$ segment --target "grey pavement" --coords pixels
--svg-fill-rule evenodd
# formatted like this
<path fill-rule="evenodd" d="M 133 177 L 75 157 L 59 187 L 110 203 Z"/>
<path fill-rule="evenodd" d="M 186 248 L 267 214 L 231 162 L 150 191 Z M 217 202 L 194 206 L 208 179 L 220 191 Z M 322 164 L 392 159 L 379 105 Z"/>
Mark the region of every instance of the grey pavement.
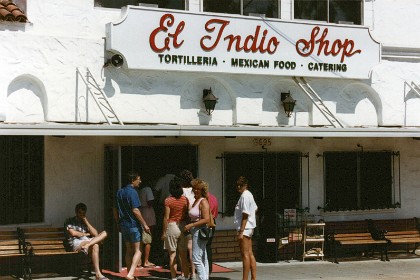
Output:
<path fill-rule="evenodd" d="M 304 262 L 298 261 L 292 261 L 288 262 L 282 261 L 270 264 L 264 263 L 257 263 L 257 279 L 267 280 L 278 279 L 292 280 L 296 279 L 303 280 L 316 279 L 341 280 L 348 279 L 371 280 L 378 279 L 382 280 L 401 279 L 420 279 L 420 257 L 413 257 L 404 259 L 393 259 L 389 262 L 382 262 L 376 259 L 349 261 L 341 262 L 337 264 L 327 261 L 308 261 Z M 242 280 L 242 262 L 229 262 L 223 263 L 217 262 L 221 266 L 235 270 L 234 272 L 218 273 L 212 273 L 210 280 Z M 33 279 L 46 280 L 74 280 L 74 277 L 55 277 L 39 278 L 37 277 Z M 140 279 L 148 279 L 152 280 L 169 279 L 162 276 L 158 276 L 140 277 Z M 110 279 L 123 279 L 115 277 Z M 95 279 L 94 276 L 89 279 Z"/>

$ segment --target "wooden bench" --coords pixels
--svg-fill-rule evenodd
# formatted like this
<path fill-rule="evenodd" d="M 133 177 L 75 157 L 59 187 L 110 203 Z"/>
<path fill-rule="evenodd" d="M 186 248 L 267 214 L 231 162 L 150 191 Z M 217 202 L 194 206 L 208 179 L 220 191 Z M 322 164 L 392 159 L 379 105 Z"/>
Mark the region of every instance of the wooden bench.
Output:
<path fill-rule="evenodd" d="M 0 230 L 0 266 L 3 267 L 2 272 L 14 274 L 18 277 L 26 279 L 29 278 L 30 273 L 29 268 L 27 263 L 26 252 L 26 248 L 25 243 L 20 240 L 18 234 L 17 230 L 8 230 Z"/>
<path fill-rule="evenodd" d="M 411 219 L 401 219 L 379 220 L 374 220 L 376 221 L 369 220 L 370 226 L 370 231 L 374 234 L 378 232 L 382 233 L 386 239 L 390 241 L 390 249 L 395 250 L 401 249 L 399 245 L 406 245 L 405 250 L 409 253 L 409 247 L 412 243 L 414 245 L 412 251 L 413 254 L 417 248 L 420 247 L 420 222 L 416 217 Z"/>
<path fill-rule="evenodd" d="M 326 222 L 326 229 L 327 243 L 330 250 L 336 263 L 338 263 L 338 251 L 348 250 L 348 247 L 363 246 L 365 256 L 369 256 L 368 251 L 373 257 L 374 251 L 379 251 L 381 255 L 381 261 L 384 261 L 384 254 L 385 256 L 385 260 L 389 261 L 387 249 L 389 242 L 384 238 L 373 238 L 371 233 L 368 230 L 368 225 L 367 221 L 348 221 L 344 222 Z"/>
<path fill-rule="evenodd" d="M 52 269 L 56 269 L 61 272 L 81 272 L 81 267 L 87 259 L 83 253 L 69 251 L 65 246 L 65 235 L 63 227 L 28 227 L 20 229 L 21 239 L 25 241 L 27 245 L 28 259 L 29 267 L 33 270 L 34 267 L 41 271 L 48 271 Z M 63 258 L 70 258 L 64 261 Z"/>

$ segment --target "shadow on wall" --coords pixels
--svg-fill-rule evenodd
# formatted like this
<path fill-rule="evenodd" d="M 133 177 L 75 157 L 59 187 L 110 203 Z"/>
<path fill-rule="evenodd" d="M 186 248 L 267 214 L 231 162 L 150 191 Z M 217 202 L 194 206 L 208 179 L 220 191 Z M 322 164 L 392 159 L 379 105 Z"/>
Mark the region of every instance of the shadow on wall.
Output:
<path fill-rule="evenodd" d="M 336 104 L 336 108 L 333 113 L 344 119 L 350 126 L 367 125 L 379 125 L 382 118 L 382 107 L 379 95 L 368 85 L 361 82 L 349 80 L 344 81 L 327 79 L 319 79 L 312 81 L 308 79 L 308 82 L 325 104 L 331 103 Z M 265 90 L 263 106 L 263 111 L 268 112 L 278 112 L 277 119 L 278 125 L 285 125 L 289 124 L 289 120 L 285 114 L 280 99 L 281 92 L 290 92 L 292 97 L 296 100 L 296 105 L 292 117 L 296 119 L 300 112 L 306 112 L 310 119 L 313 114 L 313 110 L 318 110 L 303 90 L 290 80 L 279 80 L 268 86 Z"/>

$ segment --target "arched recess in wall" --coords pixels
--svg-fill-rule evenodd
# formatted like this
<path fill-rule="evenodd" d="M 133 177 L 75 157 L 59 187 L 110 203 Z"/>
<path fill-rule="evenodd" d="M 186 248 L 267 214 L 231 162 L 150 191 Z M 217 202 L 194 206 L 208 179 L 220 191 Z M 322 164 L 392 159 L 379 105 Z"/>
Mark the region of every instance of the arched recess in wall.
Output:
<path fill-rule="evenodd" d="M 339 116 L 347 126 L 377 126 L 382 124 L 382 102 L 377 92 L 368 85 L 360 82 L 345 85 L 339 93 L 340 98 L 337 103 L 337 113 Z"/>
<path fill-rule="evenodd" d="M 290 78 L 284 78 L 282 79 L 276 79 L 274 82 L 267 84 L 264 90 L 263 97 L 263 125 L 273 125 L 277 126 L 292 125 L 299 125 L 304 126 L 308 125 L 310 109 L 310 101 L 294 81 Z M 290 118 L 287 117 L 281 102 L 281 93 L 290 91 L 291 97 L 297 101 L 293 112 Z"/>
<path fill-rule="evenodd" d="M 227 82 L 217 77 L 211 76 L 203 76 L 188 81 L 184 86 L 181 92 L 180 104 L 180 108 L 184 117 L 184 123 L 191 124 L 198 124 L 231 125 L 235 122 L 233 120 L 235 104 L 233 91 Z M 203 94 L 203 89 L 210 89 L 211 88 L 213 93 L 218 99 L 215 109 L 210 116 L 205 111 L 204 103 L 202 102 Z"/>
<path fill-rule="evenodd" d="M 48 102 L 44 85 L 38 78 L 32 75 L 27 74 L 16 77 L 9 85 L 7 91 L 7 101 L 6 122 L 12 122 L 37 123 L 44 122 L 47 118 L 47 114 Z"/>
<path fill-rule="evenodd" d="M 416 127 L 420 126 L 420 99 L 418 95 L 412 90 L 410 89 L 411 90 L 406 93 L 404 103 L 405 101 L 405 108 L 404 125 L 407 126 L 416 126 Z"/>

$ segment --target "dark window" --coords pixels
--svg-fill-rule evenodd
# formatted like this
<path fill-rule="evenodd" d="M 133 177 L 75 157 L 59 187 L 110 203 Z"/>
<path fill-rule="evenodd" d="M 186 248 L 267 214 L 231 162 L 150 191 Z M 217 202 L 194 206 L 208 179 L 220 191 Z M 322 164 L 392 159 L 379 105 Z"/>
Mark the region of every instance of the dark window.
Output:
<path fill-rule="evenodd" d="M 154 4 L 158 5 L 159 8 L 167 8 L 172 9 L 185 10 L 185 0 L 95 0 L 95 6 L 101 7 L 112 8 L 120 8 L 129 5 L 139 5 L 139 3 L 150 4 Z"/>
<path fill-rule="evenodd" d="M 279 11 L 278 0 L 203 0 L 204 7 L 203 10 L 205 12 L 211 12 L 233 14 L 253 15 L 254 14 L 263 15 L 268 18 L 279 18 Z M 241 3 L 242 5 L 242 11 L 241 8 Z"/>
<path fill-rule="evenodd" d="M 0 212 L 0 225 L 24 223 L 43 222 L 44 216 L 44 138 L 41 136 L 0 136 L 0 152 L 1 156 L 0 163 L 0 204 L 2 209 Z"/>
<path fill-rule="evenodd" d="M 362 25 L 362 0 L 295 0 L 294 5 L 294 19 L 305 19 L 310 20 L 323 21 L 333 23 L 353 24 Z"/>
<path fill-rule="evenodd" d="M 327 14 L 328 0 L 295 0 L 294 5 L 294 9 L 295 19 L 305 19 L 321 21 L 327 21 Z"/>
<path fill-rule="evenodd" d="M 332 211 L 359 210 L 374 209 L 381 209 L 393 207 L 394 200 L 393 196 L 392 169 L 393 156 L 392 152 L 328 152 L 324 153 L 325 175 L 325 211 Z"/>

